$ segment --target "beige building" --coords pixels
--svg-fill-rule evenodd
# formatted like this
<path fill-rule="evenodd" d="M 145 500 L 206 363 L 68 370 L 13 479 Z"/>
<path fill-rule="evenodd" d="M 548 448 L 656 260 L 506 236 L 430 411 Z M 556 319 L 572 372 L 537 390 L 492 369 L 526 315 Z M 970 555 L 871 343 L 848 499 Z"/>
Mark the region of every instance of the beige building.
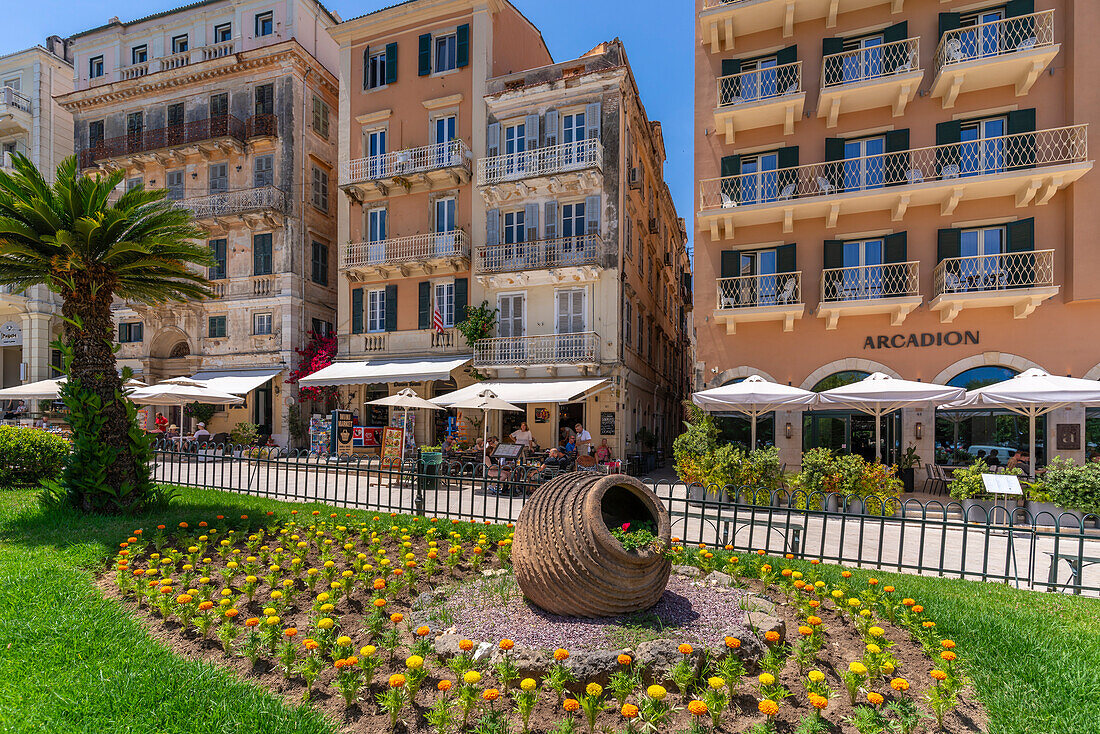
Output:
<path fill-rule="evenodd" d="M 72 40 L 76 76 L 75 91 L 58 99 L 74 115 L 76 146 L 82 168 L 125 171 L 125 187 L 166 188 L 170 199 L 191 210 L 208 233 L 208 242 L 217 263 L 208 271 L 215 297 L 204 301 L 153 308 L 126 303 L 117 304 L 119 359 L 148 382 L 181 375 L 212 381 L 213 386 L 246 396 L 246 403 L 217 412 L 208 428 L 214 433 L 227 432 L 241 422 L 252 422 L 283 446 L 289 438 L 288 413 L 296 392 L 283 384 L 311 333 L 332 333 L 336 317 L 336 170 L 337 46 L 326 31 L 339 20 L 315 0 L 208 0 L 133 21 L 111 20 L 107 25 L 78 34 Z M 169 419 L 186 427 L 188 420 L 174 408 Z"/>
<path fill-rule="evenodd" d="M 1100 103 L 1093 79 L 1100 57 L 1085 35 L 1100 24 L 1100 5 L 1090 0 L 798 0 L 696 0 L 696 251 L 699 348 L 705 386 L 722 385 L 753 373 L 807 389 L 824 389 L 876 372 L 973 388 L 1037 366 L 1056 374 L 1100 379 L 1100 346 L 1088 336 L 1100 314 L 1100 263 L 1093 243 L 1100 224 L 1099 190 L 1086 135 Z M 1005 453 L 1027 443 L 1026 422 L 1007 415 L 949 414 L 907 409 L 884 420 L 885 448 L 893 459 L 912 445 L 924 462 L 952 460 L 951 452 L 973 447 Z M 784 462 L 797 466 L 803 447 L 822 446 L 874 456 L 873 420 L 855 413 L 778 413 L 763 434 L 780 446 Z M 1039 462 L 1056 453 L 1083 459 L 1089 444 L 1085 410 L 1070 406 L 1041 419 Z"/>
<path fill-rule="evenodd" d="M 27 157 L 52 181 L 57 165 L 73 153 L 73 117 L 54 101 L 54 97 L 72 91 L 72 63 L 67 42 L 53 35 L 45 44 L 0 57 L 0 169 L 11 172 L 13 154 L 19 153 Z M 0 289 L 0 388 L 50 378 L 61 357 L 49 346 L 60 331 L 60 304 L 55 295 L 44 286 L 36 286 L 22 292 L 15 292 L 8 288 Z"/>

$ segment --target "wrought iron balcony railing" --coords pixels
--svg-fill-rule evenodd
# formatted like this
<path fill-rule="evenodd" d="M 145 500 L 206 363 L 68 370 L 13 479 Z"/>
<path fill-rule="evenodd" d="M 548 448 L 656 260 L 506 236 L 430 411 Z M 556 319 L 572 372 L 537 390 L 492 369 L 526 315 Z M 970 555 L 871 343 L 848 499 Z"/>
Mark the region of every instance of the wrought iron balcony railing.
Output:
<path fill-rule="evenodd" d="M 835 303 L 854 301 L 862 301 L 919 295 L 919 261 L 892 263 L 824 269 L 821 276 L 821 302 Z"/>
<path fill-rule="evenodd" d="M 446 232 L 416 235 L 373 242 L 360 242 L 347 245 L 341 252 L 340 269 L 352 269 L 413 263 L 436 258 L 468 258 L 470 254 L 468 239 L 465 231 L 460 229 Z"/>
<path fill-rule="evenodd" d="M 982 293 L 1015 289 L 1054 286 L 1054 250 L 1039 250 L 1035 251 L 1003 253 L 953 258 L 945 258 L 935 268 L 934 283 L 936 296 L 965 293 Z"/>
<path fill-rule="evenodd" d="M 544 364 L 598 364 L 600 360 L 600 336 L 594 332 L 534 336 L 489 338 L 478 340 L 474 346 L 474 366 L 526 366 Z"/>
<path fill-rule="evenodd" d="M 400 150 L 388 153 L 347 161 L 341 167 L 341 184 L 345 185 L 405 177 L 431 171 L 459 167 L 468 168 L 472 154 L 469 148 L 463 140 L 457 139 L 447 142 Z"/>
<path fill-rule="evenodd" d="M 991 58 L 1054 45 L 1054 9 L 1019 16 L 1015 16 L 950 30 L 944 33 L 938 46 L 935 58 L 935 69 L 937 74 L 946 67 L 981 58 Z"/>
<path fill-rule="evenodd" d="M 770 274 L 750 275 L 717 279 L 717 306 L 720 311 L 776 306 L 790 306 L 802 304 L 801 271 Z"/>
<path fill-rule="evenodd" d="M 276 115 L 263 114 L 250 117 L 246 122 L 232 115 L 221 115 L 161 128 L 147 129 L 100 141 L 80 153 L 81 165 L 87 167 L 96 161 L 119 156 L 132 155 L 165 148 L 189 145 L 220 138 L 231 138 L 243 143 L 249 137 L 275 134 Z"/>
<path fill-rule="evenodd" d="M 917 185 L 932 181 L 957 180 L 961 185 L 969 178 L 998 174 L 1008 171 L 1082 162 L 1088 158 L 1087 124 L 994 137 L 978 140 L 857 157 L 849 159 L 711 179 L 700 182 L 700 210 L 725 209 L 768 203 L 779 203 L 893 186 Z"/>
<path fill-rule="evenodd" d="M 748 71 L 721 77 L 717 81 L 717 97 L 719 107 L 730 107 L 797 94 L 803 91 L 802 84 L 802 61 L 790 63 L 769 68 Z"/>
<path fill-rule="evenodd" d="M 197 219 L 225 216 L 269 209 L 285 213 L 287 206 L 287 197 L 284 191 L 273 186 L 267 186 L 181 199 L 176 202 L 177 207 L 189 209 Z"/>
<path fill-rule="evenodd" d="M 825 89 L 887 77 L 894 74 L 901 74 L 919 70 L 919 38 L 911 38 L 866 48 L 863 48 L 825 56 L 823 60 L 821 87 Z"/>
<path fill-rule="evenodd" d="M 598 233 L 580 236 L 558 238 L 508 244 L 487 245 L 478 248 L 476 253 L 475 272 L 487 274 L 579 266 L 605 266 L 614 249 Z"/>
<path fill-rule="evenodd" d="M 603 163 L 603 146 L 597 137 L 583 140 L 479 159 L 477 163 L 477 182 L 479 186 L 491 185 L 537 177 L 601 167 Z"/>

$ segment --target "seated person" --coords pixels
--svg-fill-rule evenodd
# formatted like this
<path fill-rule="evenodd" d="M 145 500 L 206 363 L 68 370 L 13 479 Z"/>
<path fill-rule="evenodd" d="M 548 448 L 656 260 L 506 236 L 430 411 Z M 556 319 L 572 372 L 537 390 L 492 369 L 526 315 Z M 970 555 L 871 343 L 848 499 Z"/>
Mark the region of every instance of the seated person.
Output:
<path fill-rule="evenodd" d="M 483 438 L 479 437 L 476 440 L 472 450 L 480 454 L 485 451 L 485 442 Z"/>
<path fill-rule="evenodd" d="M 986 460 L 988 465 L 992 467 L 995 466 L 1001 466 L 1001 460 L 997 449 L 992 449 L 989 453 Z"/>
<path fill-rule="evenodd" d="M 553 474 L 555 469 L 558 472 L 567 471 L 573 462 L 557 448 L 550 448 L 548 457 L 538 468 L 539 473 L 546 479 Z"/>
<path fill-rule="evenodd" d="M 602 439 L 601 443 L 596 450 L 596 456 L 598 463 L 605 464 L 611 461 L 611 451 L 607 443 L 607 438 Z"/>
<path fill-rule="evenodd" d="M 17 419 L 28 411 L 24 401 L 19 401 L 15 406 L 5 413 L 4 419 Z"/>
<path fill-rule="evenodd" d="M 178 438 L 180 434 L 179 432 L 178 425 L 172 424 L 167 427 L 163 438 L 169 439 Z"/>
<path fill-rule="evenodd" d="M 207 430 L 204 422 L 199 422 L 193 436 L 194 441 L 200 445 L 210 441 L 213 434 Z"/>

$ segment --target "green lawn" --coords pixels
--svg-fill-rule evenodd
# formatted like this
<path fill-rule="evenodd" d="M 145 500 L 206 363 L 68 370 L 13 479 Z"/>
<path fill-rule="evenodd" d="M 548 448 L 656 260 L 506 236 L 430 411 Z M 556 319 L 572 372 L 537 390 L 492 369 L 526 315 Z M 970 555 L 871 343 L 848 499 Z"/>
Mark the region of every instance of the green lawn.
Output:
<path fill-rule="evenodd" d="M 87 732 L 117 734 L 128 732 L 245 733 L 334 732 L 337 726 L 306 708 L 295 708 L 213 666 L 182 659 L 155 643 L 120 606 L 103 598 L 92 585 L 92 577 L 131 529 L 208 518 L 218 514 L 256 514 L 270 510 L 289 517 L 289 508 L 311 508 L 210 491 L 185 490 L 171 512 L 141 520 L 43 514 L 29 491 L 0 491 L 0 694 L 0 732 Z M 942 634 L 955 639 L 981 699 L 990 712 L 990 732 L 1028 734 L 1093 733 L 1100 727 L 1100 600 L 1016 590 L 1000 585 L 856 571 L 857 579 L 874 575 L 917 599 L 933 615 Z M 828 567 L 823 574 L 839 574 L 839 567 Z"/>

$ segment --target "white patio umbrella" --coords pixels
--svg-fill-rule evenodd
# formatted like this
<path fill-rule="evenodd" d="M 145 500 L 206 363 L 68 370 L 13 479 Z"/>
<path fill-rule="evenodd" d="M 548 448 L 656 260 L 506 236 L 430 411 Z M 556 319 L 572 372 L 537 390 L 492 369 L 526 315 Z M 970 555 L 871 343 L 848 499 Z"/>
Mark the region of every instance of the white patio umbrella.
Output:
<path fill-rule="evenodd" d="M 964 388 L 898 379 L 877 371 L 859 382 L 838 387 L 819 393 L 819 404 L 851 408 L 869 414 L 875 417 L 875 449 L 877 458 L 882 458 L 881 435 L 881 418 L 898 409 L 915 406 L 936 406 L 960 399 L 965 393 Z"/>
<path fill-rule="evenodd" d="M 483 425 L 483 464 L 485 460 L 487 448 L 487 414 L 491 410 L 523 412 L 523 409 L 499 398 L 492 390 L 487 389 L 480 392 L 474 397 L 455 403 L 448 407 L 464 410 L 482 410 L 484 414 Z"/>
<path fill-rule="evenodd" d="M 57 400 L 61 386 L 65 382 L 65 377 L 54 379 L 48 379 L 11 387 L 0 390 L 0 399 L 25 400 Z"/>
<path fill-rule="evenodd" d="M 769 381 L 757 375 L 752 375 L 741 382 L 694 393 L 691 398 L 695 404 L 707 412 L 720 412 L 731 411 L 741 413 L 748 416 L 751 422 L 751 448 L 756 449 L 758 417 L 779 409 L 800 406 L 811 406 L 818 401 L 818 394 L 798 388 Z"/>
<path fill-rule="evenodd" d="M 208 387 L 203 383 L 183 376 L 162 381 L 153 385 L 134 389 L 129 396 L 134 403 L 141 405 L 180 406 L 182 411 L 185 404 L 194 402 L 213 405 L 237 404 L 243 402 L 243 397 L 221 392 Z"/>
<path fill-rule="evenodd" d="M 1033 463 L 1038 461 L 1035 451 L 1035 426 L 1037 417 L 1069 405 L 1088 407 L 1100 406 L 1100 382 L 1078 378 L 1055 376 L 1035 367 L 1007 380 L 967 392 L 963 398 L 942 407 L 948 409 L 979 407 L 1001 407 L 1029 418 L 1029 454 Z"/>
<path fill-rule="evenodd" d="M 400 459 L 403 465 L 405 442 L 404 430 L 407 424 L 407 415 L 409 410 L 419 408 L 423 409 L 440 410 L 444 408 L 418 396 L 412 389 L 406 388 L 396 394 L 368 402 L 367 404 L 403 408 L 402 437 Z"/>

